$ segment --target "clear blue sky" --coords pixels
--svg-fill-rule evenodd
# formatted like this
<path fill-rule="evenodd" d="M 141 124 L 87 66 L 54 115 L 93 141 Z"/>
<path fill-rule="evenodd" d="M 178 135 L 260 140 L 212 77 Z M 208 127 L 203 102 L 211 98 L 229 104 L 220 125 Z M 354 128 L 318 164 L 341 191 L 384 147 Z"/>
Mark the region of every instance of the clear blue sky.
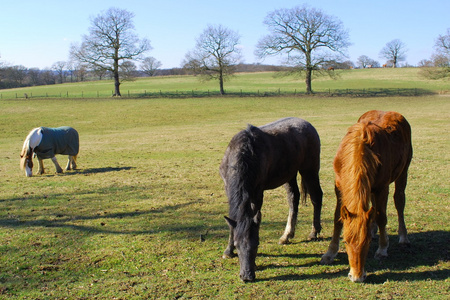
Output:
<path fill-rule="evenodd" d="M 205 0 L 154 0 L 150 1 L 82 0 L 72 1 L 58 0 L 22 0 L 18 1 L 3 1 L 1 6 L 0 29 L 0 61 L 16 65 L 43 68 L 50 67 L 55 61 L 67 61 L 71 43 L 80 42 L 83 34 L 87 34 L 90 23 L 90 18 L 113 6 L 135 13 L 134 22 L 138 36 L 149 39 L 153 48 L 147 55 L 152 56 L 163 63 L 163 68 L 179 67 L 186 53 L 195 46 L 195 41 L 208 24 L 220 24 L 240 33 L 245 63 L 259 62 L 253 53 L 258 40 L 269 32 L 262 22 L 268 13 L 278 8 L 291 8 L 305 3 L 341 20 L 349 32 L 352 45 L 348 49 L 349 59 L 355 62 L 360 55 L 366 55 L 382 63 L 379 53 L 386 43 L 394 39 L 400 39 L 408 48 L 406 61 L 414 66 L 421 60 L 430 58 L 436 38 L 450 27 L 450 0 L 309 0 L 303 1 L 281 0 L 229 0 L 225 1 Z M 274 64 L 281 62 L 280 58 L 271 58 L 262 62 Z"/>

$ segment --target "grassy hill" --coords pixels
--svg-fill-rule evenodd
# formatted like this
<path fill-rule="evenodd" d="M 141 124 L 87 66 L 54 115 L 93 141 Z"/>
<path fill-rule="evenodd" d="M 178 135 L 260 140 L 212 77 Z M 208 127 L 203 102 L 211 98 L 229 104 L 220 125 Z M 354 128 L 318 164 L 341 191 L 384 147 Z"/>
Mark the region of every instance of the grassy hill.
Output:
<path fill-rule="evenodd" d="M 391 95 L 402 94 L 406 91 L 415 91 L 411 94 L 446 93 L 450 92 L 450 80 L 427 80 L 417 75 L 420 69 L 416 68 L 381 69 L 336 70 L 334 74 L 336 78 L 330 78 L 329 76 L 316 78 L 313 82 L 313 90 L 318 93 L 331 94 L 340 94 L 344 93 L 355 94 L 351 91 L 359 91 L 358 95 L 384 89 L 391 91 L 384 94 Z M 160 97 L 197 96 L 218 95 L 218 83 L 214 81 L 201 82 L 196 76 L 164 76 L 162 77 L 140 78 L 134 81 L 126 81 L 121 84 L 122 97 Z M 226 92 L 232 95 L 245 95 L 249 94 L 256 95 L 299 94 L 304 93 L 305 89 L 304 79 L 296 76 L 281 76 L 282 73 L 267 72 L 265 73 L 238 73 L 225 84 Z M 108 97 L 112 95 L 113 83 L 110 79 L 90 82 L 72 83 L 12 89 L 0 90 L 0 99 L 23 98 L 25 93 L 30 97 L 56 97 L 65 98 L 69 97 L 86 98 Z"/>

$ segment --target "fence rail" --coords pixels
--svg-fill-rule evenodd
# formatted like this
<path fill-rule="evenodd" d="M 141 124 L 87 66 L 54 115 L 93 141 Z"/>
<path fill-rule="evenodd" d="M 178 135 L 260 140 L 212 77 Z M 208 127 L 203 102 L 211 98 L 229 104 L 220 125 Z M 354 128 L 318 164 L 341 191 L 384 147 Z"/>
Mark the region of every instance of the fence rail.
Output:
<path fill-rule="evenodd" d="M 311 96 L 302 91 L 289 89 L 291 90 L 273 89 L 275 90 L 260 90 L 250 91 L 238 90 L 226 91 L 226 95 L 222 95 L 217 91 L 204 91 L 200 90 L 180 91 L 166 91 L 126 90 L 122 92 L 122 98 L 193 98 L 216 97 L 262 97 L 293 96 Z M 403 96 L 419 96 L 435 94 L 437 92 L 429 90 L 414 88 L 373 88 L 369 89 L 336 89 L 314 90 L 313 96 L 336 97 L 380 97 Z M 83 92 L 65 91 L 64 92 L 54 93 L 43 92 L 39 93 L 10 93 L 0 93 L 0 99 L 27 99 L 50 98 L 78 98 L 83 99 L 112 97 L 114 92 L 96 91 Z"/>

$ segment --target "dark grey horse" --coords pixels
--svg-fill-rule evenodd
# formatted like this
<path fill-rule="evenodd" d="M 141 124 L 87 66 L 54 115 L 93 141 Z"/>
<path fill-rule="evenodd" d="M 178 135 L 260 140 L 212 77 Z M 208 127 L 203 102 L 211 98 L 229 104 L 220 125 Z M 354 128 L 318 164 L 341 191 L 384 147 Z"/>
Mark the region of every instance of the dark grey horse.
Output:
<path fill-rule="evenodd" d="M 286 244 L 294 236 L 300 198 L 304 201 L 309 193 L 314 209 L 314 217 L 312 231 L 309 236 L 310 240 L 316 238 L 321 229 L 320 219 L 323 193 L 319 181 L 320 155 L 320 141 L 317 131 L 309 122 L 298 118 L 287 118 L 259 127 L 249 126 L 234 136 L 230 142 L 220 165 L 220 173 L 224 182 L 229 204 L 229 217 L 225 217 L 230 229 L 228 246 L 224 253 L 224 258 L 234 256 L 234 249 L 237 249 L 240 265 L 240 276 L 243 281 L 253 281 L 255 277 L 255 262 L 259 240 L 259 229 L 261 221 L 261 211 L 264 190 L 275 189 L 283 184 L 287 192 L 289 207 L 289 213 L 285 231 L 280 239 L 279 244 Z M 301 194 L 297 182 L 297 171 L 301 176 Z"/>

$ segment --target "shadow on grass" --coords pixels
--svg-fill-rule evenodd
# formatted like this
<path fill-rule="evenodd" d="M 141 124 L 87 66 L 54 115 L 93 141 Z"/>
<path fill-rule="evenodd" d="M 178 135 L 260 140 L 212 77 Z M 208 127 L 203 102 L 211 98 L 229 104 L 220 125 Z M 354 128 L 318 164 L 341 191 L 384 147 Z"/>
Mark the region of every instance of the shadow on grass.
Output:
<path fill-rule="evenodd" d="M 391 244 L 388 250 L 388 258 L 381 260 L 377 260 L 373 258 L 375 252 L 378 246 L 378 242 L 373 240 L 366 264 L 368 274 L 365 284 L 382 284 L 387 281 L 421 281 L 429 279 L 434 280 L 447 280 L 450 276 L 450 269 L 428 270 L 420 271 L 422 267 L 428 269 L 432 266 L 435 266 L 449 261 L 450 257 L 450 232 L 446 231 L 428 231 L 430 232 L 410 233 L 409 238 L 411 242 L 411 247 L 399 246 L 396 235 L 390 237 Z M 256 281 L 286 280 L 325 279 L 329 279 L 341 277 L 346 277 L 349 269 L 347 255 L 340 252 L 337 256 L 333 265 L 347 265 L 346 269 L 333 272 L 324 272 L 316 274 L 292 274 L 260 279 Z M 300 266 L 292 265 L 267 264 L 259 267 L 258 270 L 298 267 L 318 266 L 321 255 L 302 254 L 272 255 L 264 253 L 259 256 L 268 257 L 274 257 L 286 256 L 289 260 L 294 259 L 299 259 L 307 257 L 318 257 L 316 262 L 304 264 Z M 417 271 L 407 271 L 414 268 L 419 270 Z"/>
<path fill-rule="evenodd" d="M 21 227 L 36 227 L 59 228 L 72 229 L 81 232 L 96 234 L 120 234 L 143 235 L 147 235 L 164 232 L 177 232 L 184 231 L 193 235 L 205 230 L 205 226 L 184 221 L 182 222 L 177 218 L 170 217 L 175 211 L 186 211 L 187 208 L 195 203 L 193 201 L 179 204 L 162 206 L 158 208 L 154 208 L 146 210 L 138 210 L 116 213 L 100 213 L 93 215 L 81 215 L 49 214 L 45 219 L 29 220 L 23 220 L 18 215 L 17 217 L 10 215 L 6 218 L 0 219 L 0 227 L 18 228 Z M 163 225 L 156 228 L 150 224 L 148 230 L 133 230 L 119 229 L 115 226 L 111 229 L 107 220 L 117 219 L 136 218 L 143 217 L 150 219 L 164 219 Z M 73 224 L 82 221 L 94 221 L 98 220 L 95 226 Z"/>
<path fill-rule="evenodd" d="M 43 177 L 47 177 L 64 176 L 85 175 L 101 174 L 102 173 L 116 172 L 135 169 L 135 167 L 105 167 L 101 168 L 78 169 L 67 171 L 62 172 L 64 173 L 58 173 L 60 174 L 47 170 L 45 174 L 39 175 L 34 175 L 32 176 Z"/>
<path fill-rule="evenodd" d="M 112 172 L 116 172 L 120 171 L 127 170 L 135 169 L 135 167 L 104 167 L 102 168 L 93 168 L 76 170 L 72 173 L 66 173 L 69 174 L 74 174 L 72 175 L 79 174 L 88 174 L 86 175 L 92 174 L 105 173 Z"/>

